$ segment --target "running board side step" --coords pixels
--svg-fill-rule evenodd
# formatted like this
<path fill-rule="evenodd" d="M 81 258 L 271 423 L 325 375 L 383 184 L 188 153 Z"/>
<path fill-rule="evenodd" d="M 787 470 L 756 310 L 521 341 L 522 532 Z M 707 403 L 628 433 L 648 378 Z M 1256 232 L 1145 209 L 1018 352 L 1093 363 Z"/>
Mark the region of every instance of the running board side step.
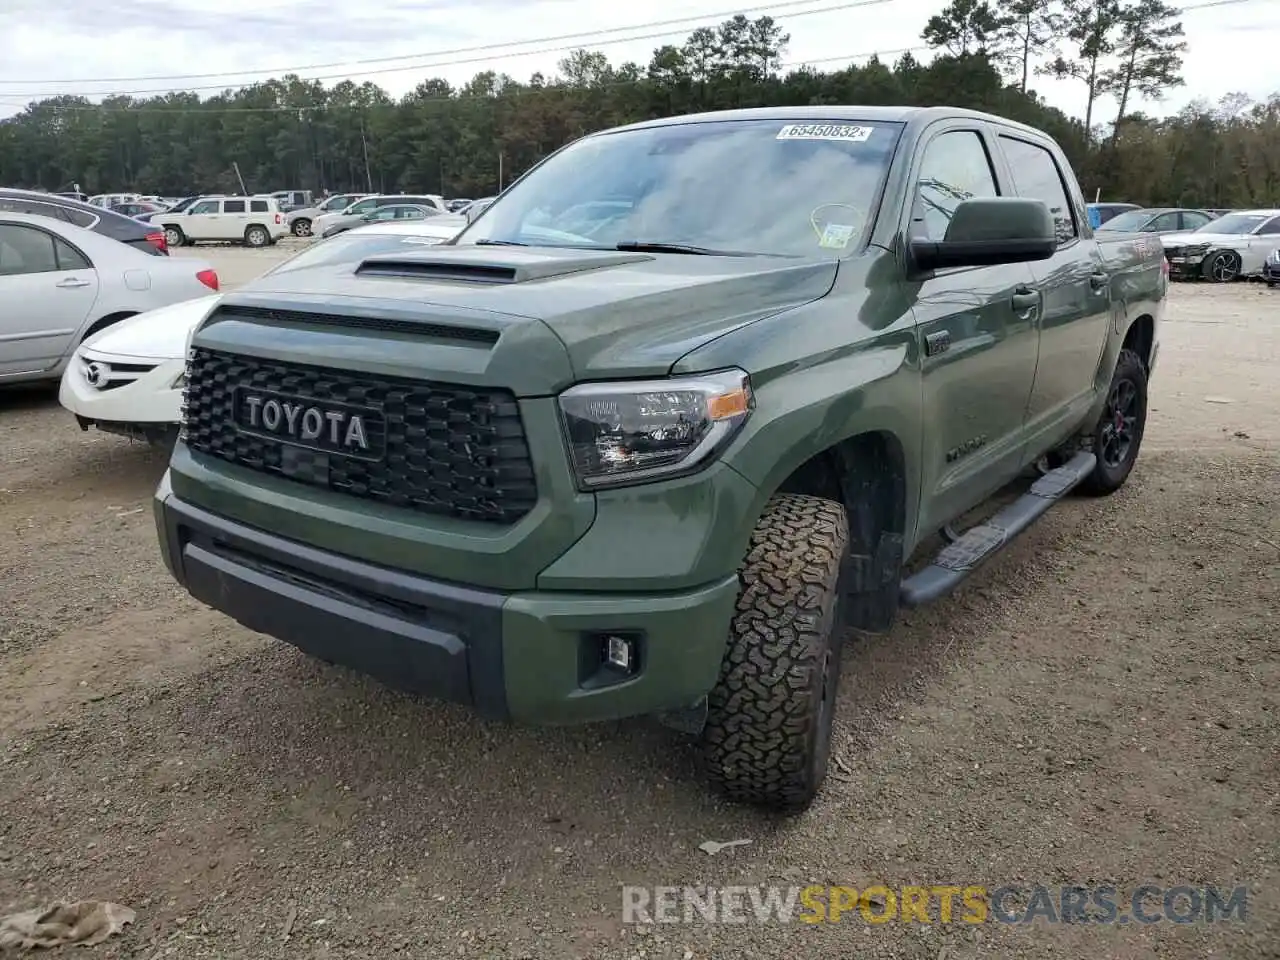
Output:
<path fill-rule="evenodd" d="M 1067 463 L 1039 477 L 1026 493 L 984 522 L 972 528 L 942 549 L 931 563 L 902 582 L 900 596 L 902 606 L 915 607 L 936 600 L 953 590 L 982 563 L 1010 543 L 1044 514 L 1058 501 L 1082 482 L 1096 466 L 1096 455 L 1086 451 L 1078 453 Z"/>

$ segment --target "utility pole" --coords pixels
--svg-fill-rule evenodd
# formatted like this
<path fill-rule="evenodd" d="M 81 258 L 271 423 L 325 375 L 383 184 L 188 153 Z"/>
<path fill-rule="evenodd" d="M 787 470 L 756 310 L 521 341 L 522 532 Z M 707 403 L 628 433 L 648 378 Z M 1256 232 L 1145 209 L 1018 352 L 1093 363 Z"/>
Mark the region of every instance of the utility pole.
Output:
<path fill-rule="evenodd" d="M 362 116 L 360 123 L 360 128 L 367 185 L 370 194 L 374 192 L 368 153 L 367 138 L 366 140 L 364 121 Z"/>
<path fill-rule="evenodd" d="M 498 154 L 498 192 L 501 193 L 503 188 L 503 179 L 504 175 L 503 166 L 503 160 L 504 160 L 502 151 L 500 150 Z"/>
<path fill-rule="evenodd" d="M 241 188 L 242 195 L 248 196 L 248 191 L 237 163 L 233 161 L 233 167 Z"/>

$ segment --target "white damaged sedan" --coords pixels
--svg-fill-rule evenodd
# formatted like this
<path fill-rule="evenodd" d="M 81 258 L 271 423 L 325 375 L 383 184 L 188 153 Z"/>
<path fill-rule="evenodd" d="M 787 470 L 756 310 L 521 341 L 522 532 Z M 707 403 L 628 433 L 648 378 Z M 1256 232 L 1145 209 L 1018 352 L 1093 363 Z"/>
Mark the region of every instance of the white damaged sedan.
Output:
<path fill-rule="evenodd" d="M 185 301 L 131 317 L 85 340 L 70 359 L 61 381 L 59 403 L 73 414 L 84 431 L 91 427 L 157 444 L 168 444 L 176 437 L 181 416 L 187 346 L 196 328 L 219 305 L 221 294 Z M 417 246 L 439 244 L 452 238 L 467 224 L 463 217 L 441 216 L 419 221 L 399 221 L 363 226 L 313 244 L 266 272 L 272 274 L 346 262 L 354 267 L 369 256 L 400 251 Z"/>
<path fill-rule="evenodd" d="M 59 396 L 60 404 L 74 414 L 83 431 L 93 425 L 104 431 L 156 443 L 167 443 L 175 436 L 181 412 L 186 346 L 189 335 L 219 302 L 219 294 L 182 302 L 131 317 L 89 338 L 77 350 L 62 377 Z"/>

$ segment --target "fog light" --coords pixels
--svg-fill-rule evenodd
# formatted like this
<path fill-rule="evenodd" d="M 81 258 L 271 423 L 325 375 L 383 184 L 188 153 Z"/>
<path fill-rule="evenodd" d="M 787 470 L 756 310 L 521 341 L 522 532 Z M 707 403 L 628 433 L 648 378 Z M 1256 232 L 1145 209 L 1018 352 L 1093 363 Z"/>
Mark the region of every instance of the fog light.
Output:
<path fill-rule="evenodd" d="M 634 639 L 615 635 L 609 635 L 604 638 L 604 658 L 607 665 L 624 673 L 632 673 L 636 660 L 636 653 Z"/>

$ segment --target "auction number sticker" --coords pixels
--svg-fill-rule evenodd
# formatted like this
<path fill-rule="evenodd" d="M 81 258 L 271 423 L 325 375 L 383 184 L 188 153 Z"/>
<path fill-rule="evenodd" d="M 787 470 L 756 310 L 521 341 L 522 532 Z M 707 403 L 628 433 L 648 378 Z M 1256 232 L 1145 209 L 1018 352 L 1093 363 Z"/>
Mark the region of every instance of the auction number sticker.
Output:
<path fill-rule="evenodd" d="M 776 136 L 776 140 L 817 140 L 861 143 L 867 141 L 874 131 L 874 127 L 839 124 L 790 124 L 782 127 Z"/>

